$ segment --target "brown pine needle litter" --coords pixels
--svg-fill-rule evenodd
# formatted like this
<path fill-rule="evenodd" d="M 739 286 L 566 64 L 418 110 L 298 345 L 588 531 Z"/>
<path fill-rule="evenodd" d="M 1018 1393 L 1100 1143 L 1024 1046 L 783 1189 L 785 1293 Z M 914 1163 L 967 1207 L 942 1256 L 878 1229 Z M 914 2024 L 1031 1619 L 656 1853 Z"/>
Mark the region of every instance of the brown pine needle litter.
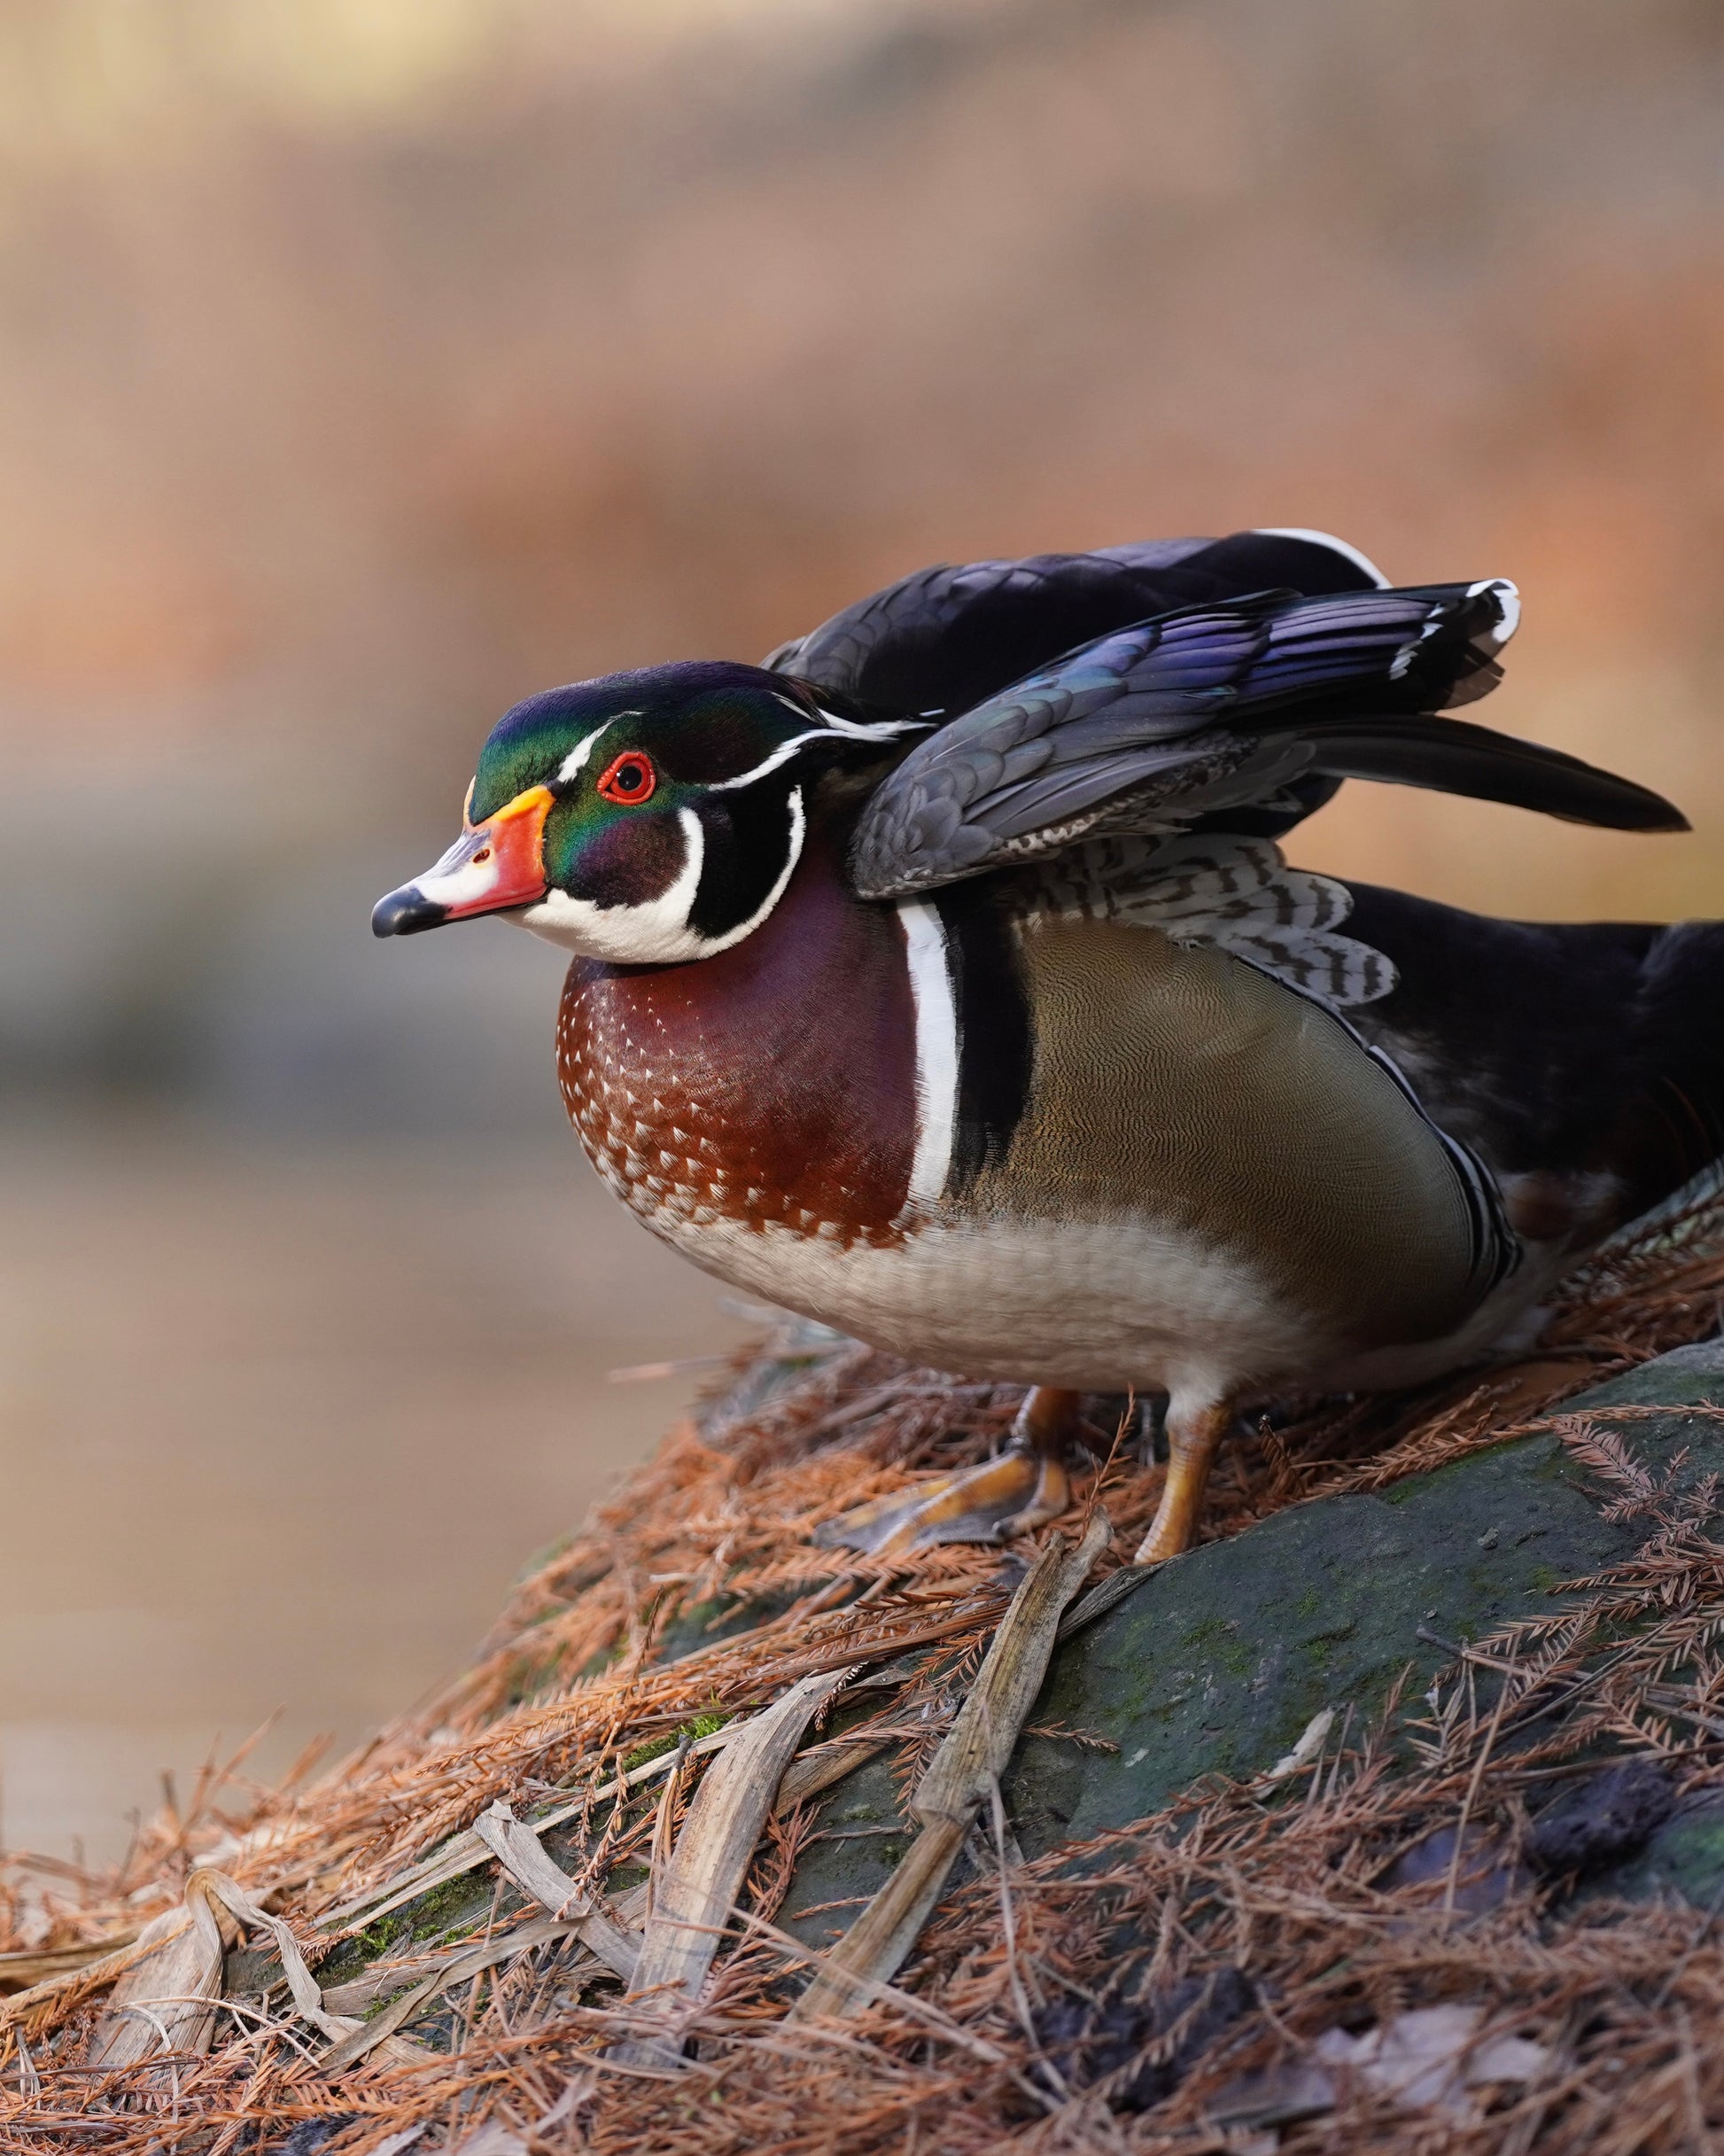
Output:
<path fill-rule="evenodd" d="M 1375 1488 L 1513 1435 L 1554 1429 L 1597 1504 L 1645 1532 L 1635 1556 L 1459 1655 L 1423 1699 L 1397 1698 L 1378 1728 L 1324 1719 L 1250 1786 L 1207 1780 L 1150 1818 L 1024 1863 L 998 1800 L 999 1774 L 1036 1690 L 994 1646 L 1008 1612 L 1030 1669 L 1113 1598 L 1161 1480 L 1120 1444 L 1078 1482 L 1071 1519 L 1010 1551 L 959 1546 L 878 1559 L 813 1544 L 819 1525 L 920 1473 L 985 1458 L 1017 1408 L 1013 1389 L 958 1382 L 849 1343 L 812 1346 L 775 1390 L 745 1370 L 526 1580 L 470 1671 L 338 1768 L 273 1791 L 213 1770 L 184 1814 L 163 1813 L 113 1875 L 17 1856 L 0 1865 L 0 2151 L 214 2156 L 299 2144 L 338 2156 L 418 2149 L 500 2156 L 590 2149 L 672 2156 L 1099 2150 L 1701 2151 L 1724 2126 L 1724 1911 L 1549 1896 L 1518 1864 L 1531 1801 L 1596 1751 L 1656 1757 L 1684 1798 L 1724 1782 L 1724 1516 L 1709 1482 L 1680 1494 L 1636 1455 L 1634 1413 L 1553 1415 L 1565 1397 L 1718 1327 L 1724 1301 L 1724 1203 L 1714 1197 L 1601 1256 L 1566 1284 L 1533 1360 L 1394 1397 L 1311 1404 L 1230 1448 L 1203 1528 L 1217 1538 L 1312 1497 Z M 820 1791 L 889 1752 L 921 1834 L 877 1902 L 830 1952 L 804 1948 L 774 1922 Z"/>

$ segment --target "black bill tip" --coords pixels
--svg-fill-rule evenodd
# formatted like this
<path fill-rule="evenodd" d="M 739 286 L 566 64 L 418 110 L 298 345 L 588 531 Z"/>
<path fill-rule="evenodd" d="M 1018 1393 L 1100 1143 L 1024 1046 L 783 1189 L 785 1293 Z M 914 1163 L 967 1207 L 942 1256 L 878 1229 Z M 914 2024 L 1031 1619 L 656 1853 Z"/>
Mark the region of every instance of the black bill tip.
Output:
<path fill-rule="evenodd" d="M 447 907 L 423 896 L 415 884 L 408 883 L 391 892 L 378 901 L 370 917 L 373 934 L 379 938 L 422 932 L 442 923 L 447 918 Z"/>

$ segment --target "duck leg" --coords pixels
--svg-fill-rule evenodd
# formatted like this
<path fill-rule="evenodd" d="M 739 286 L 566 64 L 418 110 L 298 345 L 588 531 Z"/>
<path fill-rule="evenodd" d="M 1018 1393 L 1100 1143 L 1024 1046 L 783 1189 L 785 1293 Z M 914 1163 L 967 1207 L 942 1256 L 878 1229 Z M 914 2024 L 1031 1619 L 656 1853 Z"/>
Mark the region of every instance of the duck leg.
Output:
<path fill-rule="evenodd" d="M 904 1552 L 943 1542 L 1005 1540 L 1050 1522 L 1066 1512 L 1071 1494 L 1063 1457 L 1077 1420 L 1078 1393 L 1060 1389 L 1037 1386 L 1027 1394 L 1006 1448 L 993 1459 L 962 1473 L 932 1477 L 912 1490 L 855 1508 L 819 1529 L 815 1539 L 823 1546 L 849 1546 L 872 1553 Z"/>
<path fill-rule="evenodd" d="M 1206 1401 L 1193 1407 L 1174 1399 L 1170 1404 L 1166 1422 L 1169 1458 L 1166 1480 L 1157 1512 L 1132 1561 L 1138 1565 L 1153 1564 L 1184 1552 L 1190 1545 L 1200 1512 L 1210 1469 L 1219 1444 L 1232 1427 L 1235 1413 L 1231 1400 Z"/>

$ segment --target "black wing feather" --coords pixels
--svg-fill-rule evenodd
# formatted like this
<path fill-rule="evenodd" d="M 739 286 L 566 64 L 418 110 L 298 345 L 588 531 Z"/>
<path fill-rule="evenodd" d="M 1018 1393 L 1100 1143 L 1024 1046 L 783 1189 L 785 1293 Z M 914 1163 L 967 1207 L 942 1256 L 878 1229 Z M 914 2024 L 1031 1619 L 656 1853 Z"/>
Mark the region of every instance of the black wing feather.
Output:
<path fill-rule="evenodd" d="M 1189 539 L 1143 543 L 1075 555 L 1053 555 L 925 568 L 858 602 L 771 655 L 765 665 L 854 702 L 896 715 L 954 713 L 967 711 L 1062 654 L 1122 628 L 1181 608 L 1277 588 L 1309 595 L 1377 588 L 1379 580 L 1351 549 L 1319 535 L 1249 532 L 1222 539 Z"/>
<path fill-rule="evenodd" d="M 1681 829 L 1680 814 L 1657 796 L 1569 758 L 1433 714 L 1487 693 L 1501 675 L 1493 656 L 1518 619 L 1513 587 L 1489 582 L 1306 597 L 1281 590 L 1187 609 L 1110 633 L 988 698 L 917 745 L 874 791 L 858 821 L 850 857 L 857 888 L 871 898 L 898 895 L 1062 847 L 1093 830 L 1195 826 L 1209 813 L 1247 829 L 1254 803 L 1272 807 L 1290 776 L 1305 790 L 1286 821 L 1311 806 L 1309 788 L 1357 774 L 1470 793 L 1620 829 Z"/>
<path fill-rule="evenodd" d="M 1306 729 L 1316 750 L 1315 767 L 1335 777 L 1376 780 L 1487 799 L 1588 825 L 1627 831 L 1672 832 L 1689 829 L 1686 817 L 1654 791 L 1557 751 L 1457 720 L 1413 717 L 1363 727 L 1317 722 Z"/>

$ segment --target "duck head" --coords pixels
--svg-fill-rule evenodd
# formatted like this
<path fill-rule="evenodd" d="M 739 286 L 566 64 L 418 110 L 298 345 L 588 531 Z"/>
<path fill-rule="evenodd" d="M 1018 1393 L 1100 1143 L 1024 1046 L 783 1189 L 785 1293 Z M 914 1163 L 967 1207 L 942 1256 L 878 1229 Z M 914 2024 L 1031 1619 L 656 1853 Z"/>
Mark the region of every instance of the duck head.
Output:
<path fill-rule="evenodd" d="M 923 729 L 920 721 L 876 720 L 835 711 L 805 682 L 740 664 L 695 662 L 617 674 L 552 690 L 514 706 L 486 739 L 467 798 L 461 836 L 434 867 L 382 899 L 371 916 L 378 938 L 415 933 L 456 921 L 496 914 L 579 954 L 622 964 L 675 964 L 709 956 L 742 940 L 767 917 L 788 883 L 806 841 L 812 790 L 837 769 L 877 764 L 902 739 Z"/>

